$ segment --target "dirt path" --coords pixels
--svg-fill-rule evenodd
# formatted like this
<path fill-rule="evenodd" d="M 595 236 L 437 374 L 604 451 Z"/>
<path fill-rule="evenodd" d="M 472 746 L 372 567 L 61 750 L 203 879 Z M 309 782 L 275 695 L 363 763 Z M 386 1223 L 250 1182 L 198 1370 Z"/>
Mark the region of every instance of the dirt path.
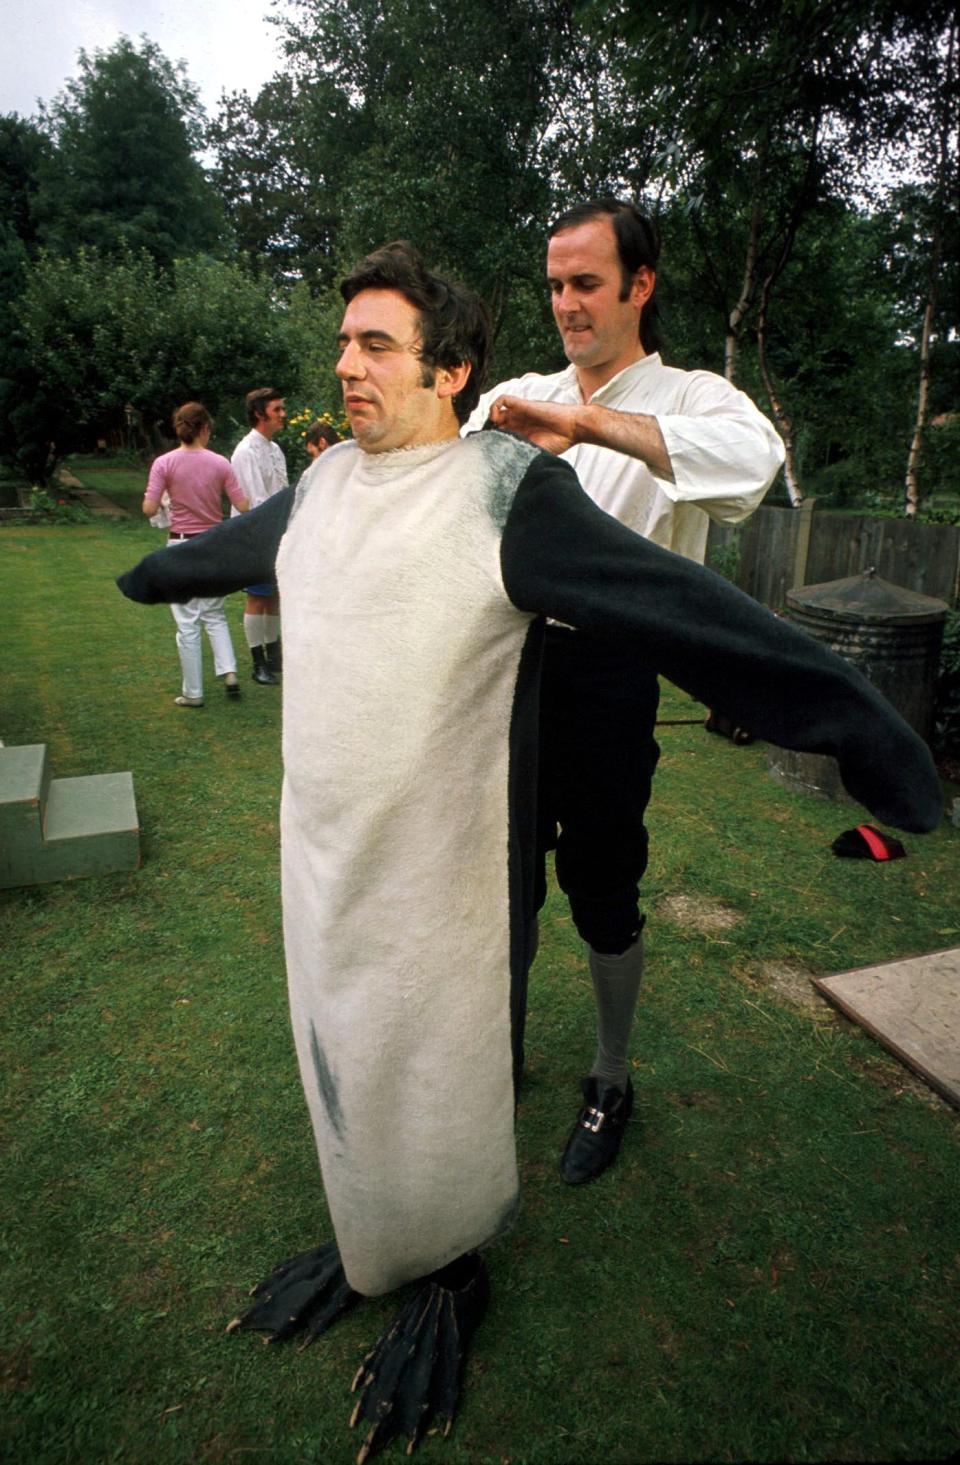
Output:
<path fill-rule="evenodd" d="M 58 473 L 58 481 L 60 486 L 68 490 L 71 496 L 94 514 L 116 517 L 129 517 L 128 511 L 113 502 L 97 491 L 86 488 L 67 468 L 61 468 Z"/>

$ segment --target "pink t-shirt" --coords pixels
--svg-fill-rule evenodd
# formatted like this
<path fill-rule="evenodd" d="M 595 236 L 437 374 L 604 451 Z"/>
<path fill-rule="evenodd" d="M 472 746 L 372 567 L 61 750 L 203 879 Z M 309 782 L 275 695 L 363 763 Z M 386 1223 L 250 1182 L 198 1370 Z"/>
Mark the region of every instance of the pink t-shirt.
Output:
<path fill-rule="evenodd" d="M 206 448 L 198 449 L 179 448 L 157 458 L 150 469 L 146 493 L 148 500 L 159 502 L 165 489 L 169 495 L 171 503 L 170 515 L 172 532 L 183 534 L 199 533 L 222 521 L 221 495 L 224 491 L 235 506 L 244 500 L 245 495 L 228 460 Z"/>

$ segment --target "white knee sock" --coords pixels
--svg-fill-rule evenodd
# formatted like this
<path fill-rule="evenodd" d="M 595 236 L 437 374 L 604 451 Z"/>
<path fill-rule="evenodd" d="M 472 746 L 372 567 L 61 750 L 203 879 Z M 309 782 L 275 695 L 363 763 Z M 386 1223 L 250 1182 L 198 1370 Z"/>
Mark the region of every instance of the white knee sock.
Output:
<path fill-rule="evenodd" d="M 253 648 L 265 644 L 265 636 L 264 623 L 269 618 L 260 614 L 253 615 L 244 613 L 244 632 L 248 647 Z"/>
<path fill-rule="evenodd" d="M 641 934 L 633 945 L 620 955 L 606 955 L 589 948 L 589 965 L 596 998 L 598 1046 L 596 1056 L 590 1074 L 624 1091 L 628 1074 L 627 1061 L 628 1044 L 638 997 L 643 967 L 643 938 Z"/>
<path fill-rule="evenodd" d="M 280 617 L 269 614 L 264 614 L 261 618 L 263 625 L 263 645 L 271 645 L 278 640 L 280 629 Z"/>

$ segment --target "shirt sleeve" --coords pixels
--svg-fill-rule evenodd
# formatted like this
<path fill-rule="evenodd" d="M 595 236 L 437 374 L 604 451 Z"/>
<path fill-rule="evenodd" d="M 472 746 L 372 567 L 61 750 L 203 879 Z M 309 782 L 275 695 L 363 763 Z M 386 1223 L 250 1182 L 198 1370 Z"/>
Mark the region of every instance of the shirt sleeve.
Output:
<path fill-rule="evenodd" d="M 581 630 L 628 640 L 646 656 L 653 668 L 701 701 L 778 746 L 835 756 L 847 791 L 882 821 L 918 833 L 936 828 L 943 810 L 940 784 L 929 750 L 921 739 L 857 669 L 804 632 L 777 617 L 710 570 L 648 542 L 598 509 L 583 491 L 566 463 L 543 455 L 534 461 L 518 488 L 502 537 L 501 566 L 505 591 L 518 609 L 551 616 Z"/>
<path fill-rule="evenodd" d="M 243 493 L 253 508 L 266 498 L 259 465 L 247 442 L 243 439 L 234 451 L 231 461 L 231 466 Z"/>
<path fill-rule="evenodd" d="M 277 552 L 286 526 L 293 498 L 290 488 L 277 493 L 255 510 L 223 522 L 187 542 L 155 551 L 117 579 L 117 585 L 125 596 L 140 603 L 182 603 L 194 598 L 225 595 L 249 585 L 272 581 Z"/>
<path fill-rule="evenodd" d="M 232 465 L 228 463 L 224 477 L 223 487 L 231 503 L 235 506 L 242 500 L 248 499 Z"/>
<path fill-rule="evenodd" d="M 166 488 L 166 472 L 162 457 L 157 457 L 151 466 L 144 497 L 152 502 L 159 502 Z"/>
<path fill-rule="evenodd" d="M 739 523 L 757 507 L 785 461 L 785 446 L 773 426 L 746 395 L 712 372 L 690 372 L 679 411 L 657 415 L 674 474 L 674 483 L 657 479 L 662 492 L 674 502 L 695 504 L 721 523 Z"/>

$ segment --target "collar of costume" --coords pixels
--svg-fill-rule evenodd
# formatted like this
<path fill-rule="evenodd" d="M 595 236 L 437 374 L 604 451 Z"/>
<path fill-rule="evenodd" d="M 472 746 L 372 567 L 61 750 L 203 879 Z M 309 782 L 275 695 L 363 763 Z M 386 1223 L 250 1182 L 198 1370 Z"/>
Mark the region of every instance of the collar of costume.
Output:
<path fill-rule="evenodd" d="M 368 481 L 380 481 L 401 476 L 432 461 L 462 442 L 458 436 L 441 441 L 394 449 L 379 453 L 368 453 L 358 448 L 359 474 Z"/>

